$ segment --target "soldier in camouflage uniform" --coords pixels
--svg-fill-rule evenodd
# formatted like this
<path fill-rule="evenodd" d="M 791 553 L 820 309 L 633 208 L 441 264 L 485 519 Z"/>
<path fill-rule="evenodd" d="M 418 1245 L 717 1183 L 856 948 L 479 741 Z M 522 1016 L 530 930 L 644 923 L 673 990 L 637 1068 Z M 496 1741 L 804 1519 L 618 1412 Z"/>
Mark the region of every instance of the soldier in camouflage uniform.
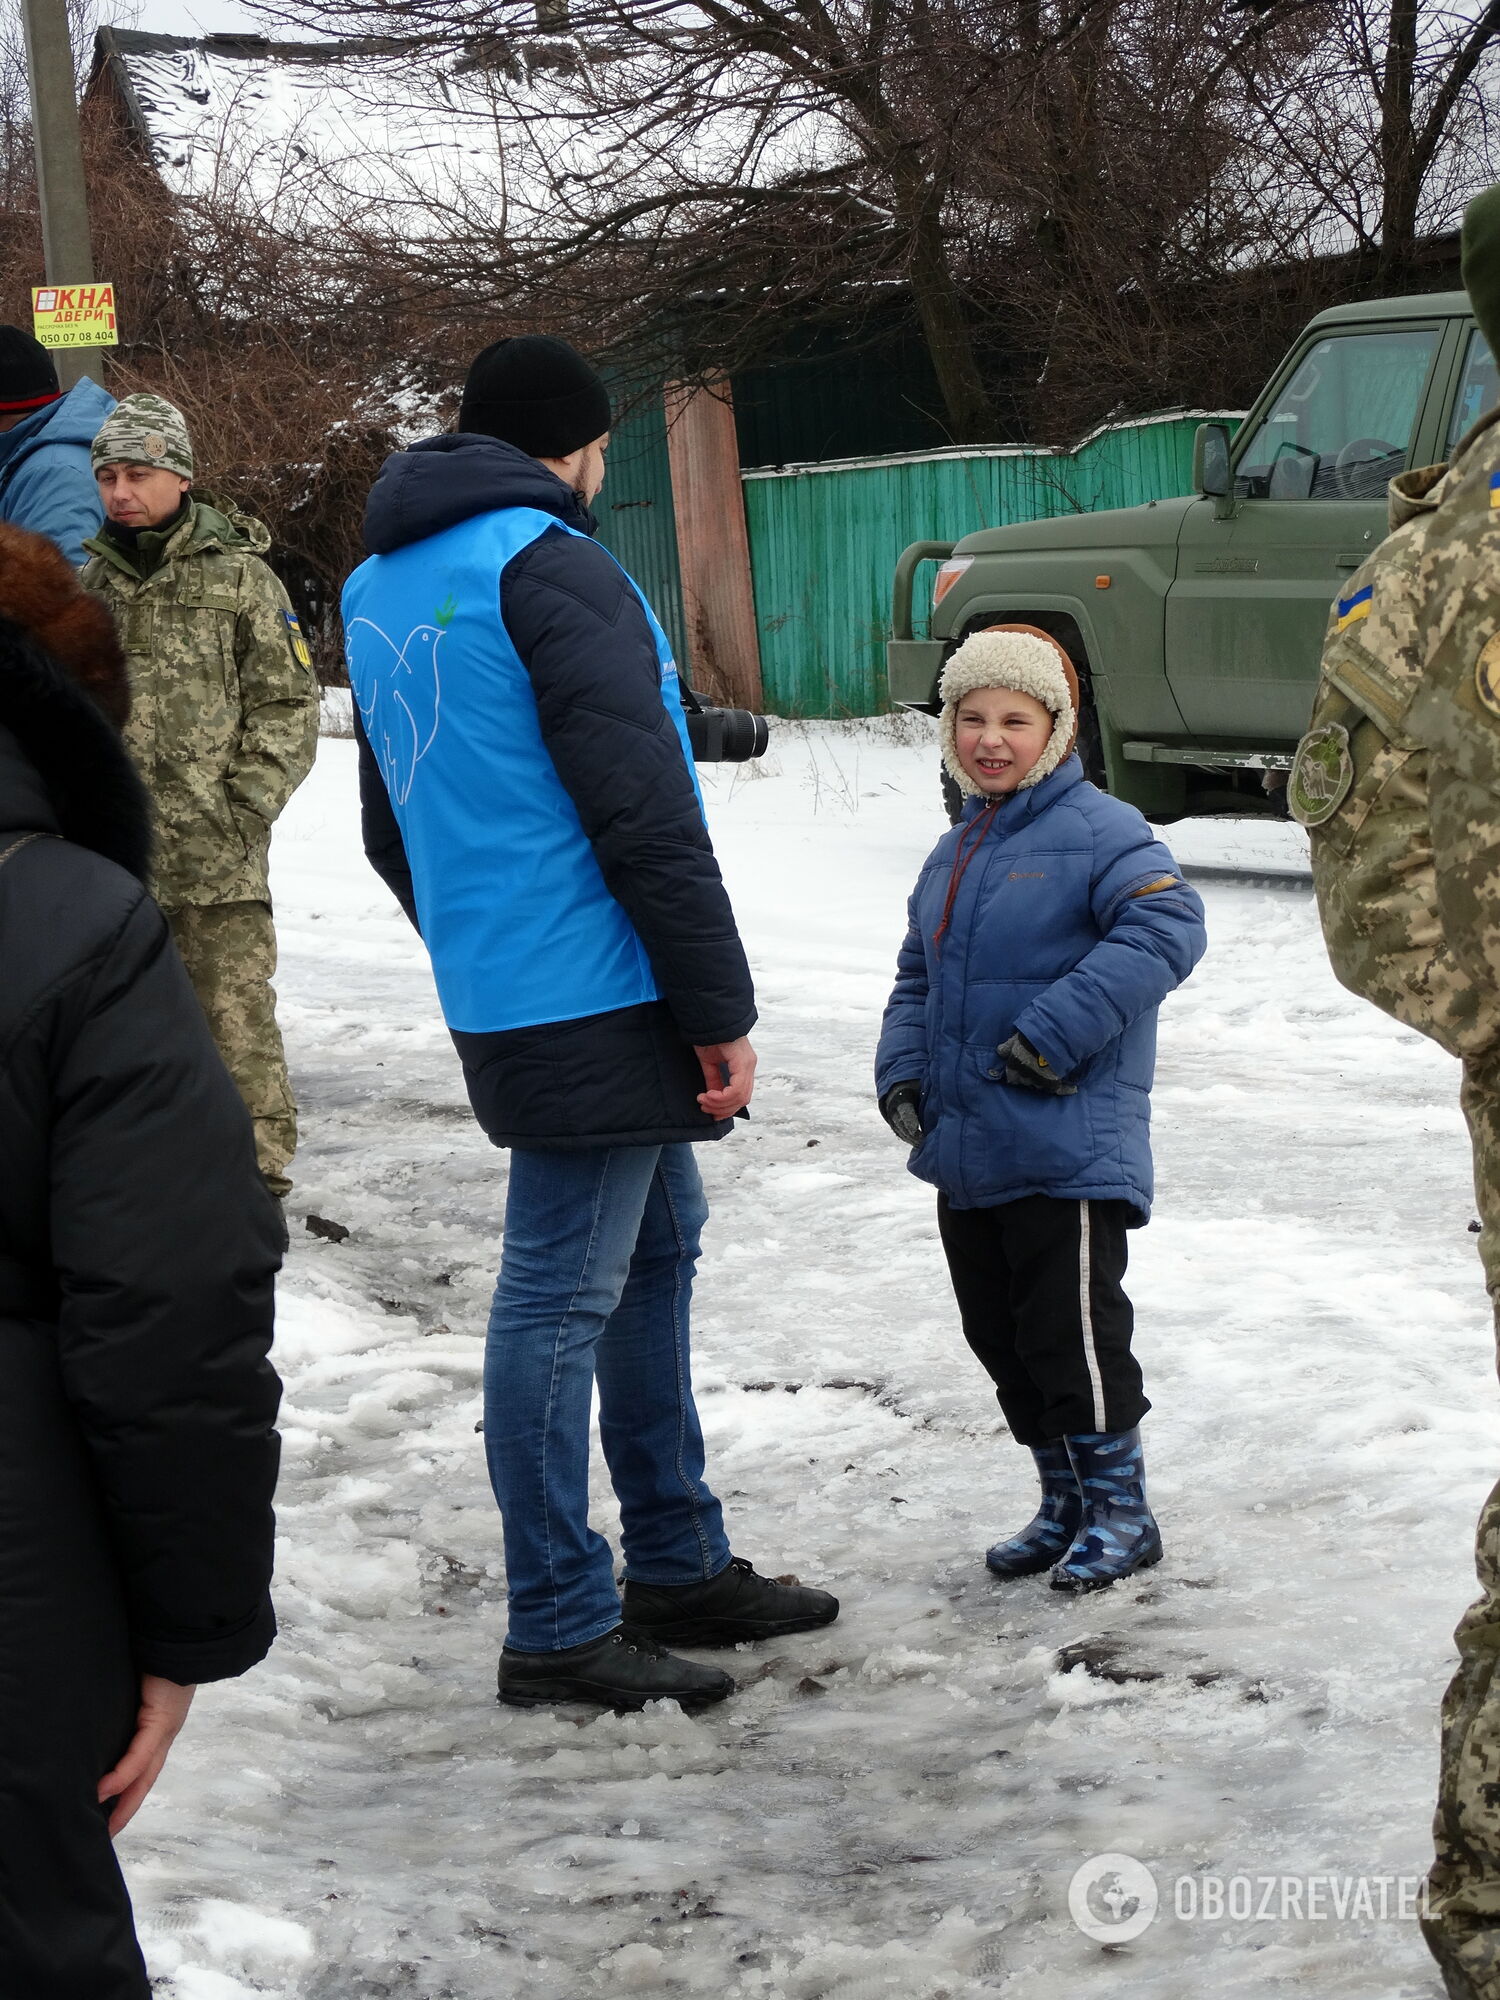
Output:
<path fill-rule="evenodd" d="M 296 1147 L 296 1116 L 270 982 L 277 958 L 267 873 L 270 827 L 311 766 L 316 747 L 318 694 L 309 654 L 286 593 L 263 559 L 270 537 L 260 522 L 192 497 L 192 450 L 182 414 L 160 397 L 140 393 L 122 400 L 95 437 L 91 456 L 107 515 L 82 577 L 113 609 L 125 648 L 133 696 L 126 742 L 154 797 L 157 845 L 153 885 L 224 1059 L 253 1117 L 260 1169 L 278 1196 L 290 1188 L 285 1172 Z"/>
<path fill-rule="evenodd" d="M 1332 963 L 1342 981 L 1463 1059 L 1462 1101 L 1472 1139 L 1484 1269 L 1500 1332 L 1500 409 L 1483 417 L 1457 448 L 1452 464 L 1405 473 L 1392 484 L 1392 535 L 1349 584 L 1334 610 L 1313 719 L 1288 783 L 1291 811 L 1311 829 L 1315 881 Z M 1500 1490 L 1497 1485 L 1481 1511 L 1476 1554 L 1482 1595 L 1456 1629 L 1460 1664 L 1444 1698 L 1435 1860 L 1423 1928 L 1453 2000 L 1500 2000 L 1500 1585 Z M 1463 221 L 1463 273 L 1482 333 L 1500 355 L 1500 187 L 1472 202 Z"/>

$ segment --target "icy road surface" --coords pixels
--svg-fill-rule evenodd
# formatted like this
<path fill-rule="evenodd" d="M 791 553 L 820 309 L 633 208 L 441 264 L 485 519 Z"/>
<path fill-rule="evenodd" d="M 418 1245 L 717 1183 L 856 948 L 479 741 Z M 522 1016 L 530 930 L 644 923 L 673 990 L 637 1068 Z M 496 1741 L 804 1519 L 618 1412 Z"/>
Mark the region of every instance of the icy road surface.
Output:
<path fill-rule="evenodd" d="M 1437 1996 L 1440 1986 L 1394 1885 L 1327 1913 L 1185 1917 L 1206 1878 L 1318 1878 L 1325 1907 L 1347 1878 L 1418 1877 L 1427 1864 L 1438 1702 L 1470 1581 L 1471 1525 L 1500 1461 L 1493 1365 L 1452 1063 L 1341 991 L 1326 969 L 1307 892 L 1206 878 L 1210 956 L 1164 1011 L 1156 1103 L 1158 1219 L 1132 1242 L 1151 1482 L 1169 1553 L 1148 1579 L 1081 1602 L 987 1578 L 981 1550 L 1031 1513 L 1030 1459 L 1008 1440 L 949 1303 L 928 1190 L 910 1177 L 870 1098 L 869 1061 L 912 878 L 940 828 L 934 752 L 913 723 L 779 731 L 764 765 L 706 774 L 713 828 L 759 983 L 761 1067 L 751 1127 L 700 1153 L 714 1208 L 697 1308 L 697 1379 L 715 1479 L 742 1554 L 839 1591 L 845 1612 L 833 1629 L 729 1656 L 741 1693 L 701 1719 L 505 1712 L 493 1700 L 504 1578 L 478 1438 L 481 1347 L 506 1166 L 472 1124 L 419 945 L 358 852 L 353 744 L 331 739 L 275 836 L 283 1015 L 305 1122 L 277 1352 L 287 1387 L 276 1650 L 246 1679 L 205 1689 L 158 1791 L 121 1843 L 161 1999 L 573 2000 L 627 1994 L 755 2000 L 937 2000 L 1004 1992 L 1030 2000 Z M 1137 1942 L 1105 1952 L 1067 1914 L 1073 1871 L 1101 1851 L 1137 1856 L 1156 1874 L 1162 1911 Z M 1175 830 L 1184 862 L 1296 870 L 1296 829 L 1215 822 Z M 308 1210 L 349 1226 L 340 1245 L 304 1233 Z M 614 1526 L 601 1467 L 597 1518 Z"/>

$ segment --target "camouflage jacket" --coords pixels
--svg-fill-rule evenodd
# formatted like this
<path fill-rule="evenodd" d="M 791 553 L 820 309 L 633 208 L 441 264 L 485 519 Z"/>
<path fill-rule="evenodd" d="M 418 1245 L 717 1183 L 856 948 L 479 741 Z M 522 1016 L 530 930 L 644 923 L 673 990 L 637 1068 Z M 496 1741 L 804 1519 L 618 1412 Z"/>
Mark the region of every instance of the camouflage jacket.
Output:
<path fill-rule="evenodd" d="M 1288 781 L 1288 805 L 1310 833 L 1318 908 L 1332 966 L 1343 984 L 1460 1056 L 1488 1056 L 1500 1042 L 1500 659 L 1500 409 L 1474 426 L 1449 465 L 1403 473 L 1390 487 L 1392 533 L 1344 587 L 1330 620 L 1312 719 Z M 1474 897 L 1476 869 L 1495 887 Z M 1482 920 L 1479 905 L 1492 899 L 1496 921 Z"/>
<path fill-rule="evenodd" d="M 1424 523 L 1423 550 L 1414 579 L 1424 671 L 1408 711 L 1407 728 L 1429 755 L 1429 812 L 1439 915 L 1449 949 L 1470 979 L 1492 996 L 1500 996 L 1500 409 L 1475 425 L 1440 484 L 1427 497 L 1434 509 Z"/>
<path fill-rule="evenodd" d="M 268 900 L 267 866 L 270 826 L 310 768 L 317 745 L 318 694 L 308 652 L 283 586 L 262 559 L 270 538 L 262 523 L 237 513 L 226 515 L 200 499 L 167 543 L 159 566 L 143 579 L 123 551 L 102 535 L 84 544 L 92 554 L 81 581 L 104 597 L 115 614 L 125 649 L 133 699 L 126 741 L 154 799 L 157 827 L 154 891 L 164 907 Z"/>

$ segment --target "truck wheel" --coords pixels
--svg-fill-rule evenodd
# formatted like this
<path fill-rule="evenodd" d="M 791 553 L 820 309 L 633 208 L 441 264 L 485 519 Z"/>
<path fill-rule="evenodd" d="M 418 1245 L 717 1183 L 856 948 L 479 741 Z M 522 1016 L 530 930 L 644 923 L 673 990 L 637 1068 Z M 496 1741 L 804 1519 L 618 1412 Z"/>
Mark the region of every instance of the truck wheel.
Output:
<path fill-rule="evenodd" d="M 965 796 L 954 781 L 945 766 L 940 765 L 939 772 L 943 805 L 950 825 L 957 825 L 962 817 L 965 804 Z"/>
<path fill-rule="evenodd" d="M 1080 677 L 1080 708 L 1076 749 L 1084 768 L 1085 776 L 1101 790 L 1108 791 L 1108 781 L 1104 758 L 1102 736 L 1088 678 Z"/>

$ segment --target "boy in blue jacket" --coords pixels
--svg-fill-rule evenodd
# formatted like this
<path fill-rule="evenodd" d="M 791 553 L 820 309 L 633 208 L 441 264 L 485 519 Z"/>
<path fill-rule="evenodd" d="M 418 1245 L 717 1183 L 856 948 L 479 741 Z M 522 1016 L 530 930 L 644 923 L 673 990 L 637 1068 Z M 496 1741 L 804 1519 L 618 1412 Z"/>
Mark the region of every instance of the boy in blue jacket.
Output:
<path fill-rule="evenodd" d="M 943 762 L 968 801 L 961 822 L 938 843 L 918 879 L 876 1059 L 881 1114 L 911 1149 L 910 1171 L 937 1186 L 939 1229 L 968 1343 L 992 1378 L 1010 1432 L 1034 1453 L 1042 1504 L 1026 1528 L 987 1551 L 989 1569 L 1007 1579 L 1051 1570 L 1054 1590 L 1095 1591 L 1161 1559 L 1162 1541 L 1145 1496 L 1139 1421 L 1149 1407 L 1131 1348 L 1133 1310 L 1123 1288 L 1128 1230 L 1149 1220 L 1152 1194 L 1149 1112 L 1158 1004 L 1188 975 L 1206 947 L 1202 904 L 1138 811 L 1089 784 L 1076 754 L 1078 679 L 1059 642 L 1033 627 L 1001 626 L 971 635 L 952 656 L 941 680 Z"/>

